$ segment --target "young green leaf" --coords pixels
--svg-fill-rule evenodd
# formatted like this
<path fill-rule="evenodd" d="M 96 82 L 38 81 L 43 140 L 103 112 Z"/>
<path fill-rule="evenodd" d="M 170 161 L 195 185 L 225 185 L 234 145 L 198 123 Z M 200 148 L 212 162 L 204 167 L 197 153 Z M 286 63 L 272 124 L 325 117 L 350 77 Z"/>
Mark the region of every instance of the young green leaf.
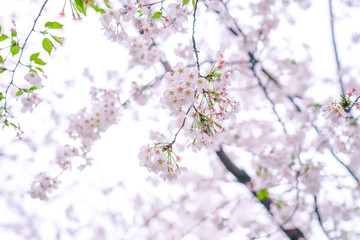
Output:
<path fill-rule="evenodd" d="M 155 19 L 159 19 L 162 15 L 162 13 L 157 11 L 158 12 L 155 12 L 152 18 Z"/>
<path fill-rule="evenodd" d="M 7 68 L 1 67 L 0 68 L 0 74 L 4 72 L 6 69 Z"/>
<path fill-rule="evenodd" d="M 193 9 L 195 10 L 195 0 L 192 0 Z"/>
<path fill-rule="evenodd" d="M 78 11 L 82 13 L 86 16 L 86 12 L 87 6 L 85 2 L 83 1 L 85 0 L 75 0 L 74 4 Z"/>
<path fill-rule="evenodd" d="M 12 38 L 17 36 L 17 32 L 15 31 L 13 32 L 11 32 L 11 34 Z"/>
<path fill-rule="evenodd" d="M 63 40 L 60 38 L 56 36 L 52 35 L 50 36 L 57 42 L 61 44 L 63 43 Z"/>
<path fill-rule="evenodd" d="M 35 67 L 36 69 L 43 73 L 44 73 L 43 69 L 39 67 Z"/>
<path fill-rule="evenodd" d="M 19 96 L 23 94 L 23 91 L 19 90 L 16 94 L 16 96 Z"/>
<path fill-rule="evenodd" d="M 183 0 L 183 2 L 182 6 L 184 6 L 190 2 L 190 0 Z"/>
<path fill-rule="evenodd" d="M 10 47 L 10 51 L 13 56 L 14 56 L 19 53 L 20 49 L 20 47 L 16 44 L 17 45 L 13 45 Z"/>
<path fill-rule="evenodd" d="M 53 44 L 52 43 L 48 38 L 44 38 L 43 42 L 42 40 L 42 45 L 46 52 L 47 51 L 49 54 L 50 55 L 53 48 Z"/>
<path fill-rule="evenodd" d="M 29 91 L 33 91 L 37 89 L 37 87 L 35 86 L 31 86 L 33 87 L 29 88 Z"/>
<path fill-rule="evenodd" d="M 4 99 L 3 93 L 0 92 L 0 102 L 3 98 Z"/>
<path fill-rule="evenodd" d="M 59 29 L 63 27 L 63 25 L 57 22 L 46 22 L 45 25 L 46 28 L 53 29 Z"/>
<path fill-rule="evenodd" d="M 269 198 L 269 194 L 267 189 L 263 189 L 257 192 L 257 198 L 261 201 L 265 199 Z"/>
<path fill-rule="evenodd" d="M 1 35 L 0 37 L 0 41 L 3 41 L 7 39 L 8 38 L 10 38 L 8 36 L 4 34 L 5 35 Z"/>
<path fill-rule="evenodd" d="M 3 58 L 0 54 L 0 63 L 4 62 Z"/>
<path fill-rule="evenodd" d="M 38 58 L 34 59 L 34 62 L 39 65 L 46 65 L 46 64 L 42 59 Z"/>
<path fill-rule="evenodd" d="M 101 13 L 102 14 L 106 13 L 106 11 L 104 9 L 100 8 L 96 5 L 91 5 L 92 8 L 97 12 Z"/>
<path fill-rule="evenodd" d="M 30 56 L 30 61 L 33 61 L 38 58 L 38 57 L 40 53 L 35 53 Z"/>

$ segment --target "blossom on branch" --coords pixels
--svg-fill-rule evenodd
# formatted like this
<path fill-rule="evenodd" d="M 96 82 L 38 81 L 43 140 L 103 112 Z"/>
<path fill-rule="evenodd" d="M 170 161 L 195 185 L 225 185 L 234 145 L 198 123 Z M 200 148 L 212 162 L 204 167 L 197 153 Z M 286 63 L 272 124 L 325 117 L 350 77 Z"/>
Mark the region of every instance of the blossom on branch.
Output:
<path fill-rule="evenodd" d="M 42 101 L 38 96 L 37 94 L 33 93 L 27 93 L 22 95 L 22 99 L 21 99 L 23 106 L 21 111 L 24 112 L 28 112 L 26 111 L 32 112 L 34 107 L 35 106 L 36 106 Z"/>
<path fill-rule="evenodd" d="M 152 172 L 156 174 L 160 173 L 160 177 L 165 181 L 167 180 L 172 181 L 178 179 L 182 172 L 186 171 L 186 168 L 177 166 L 179 161 L 180 161 L 180 157 L 176 155 L 173 151 L 171 144 L 167 144 L 155 143 L 154 147 L 144 146 L 141 148 L 138 157 L 140 161 L 140 166 L 145 166 L 148 170 L 148 171 Z"/>
<path fill-rule="evenodd" d="M 331 124 L 334 126 L 338 126 L 344 124 L 347 115 L 346 113 L 340 104 L 334 103 L 327 103 L 321 108 L 321 112 L 323 112 L 323 116 L 331 121 Z"/>
<path fill-rule="evenodd" d="M 46 173 L 42 172 L 35 176 L 35 180 L 32 184 L 29 193 L 32 198 L 38 198 L 41 200 L 47 200 L 48 198 L 47 193 L 51 193 L 53 189 L 57 189 L 58 185 L 60 182 L 55 178 L 49 177 Z"/>

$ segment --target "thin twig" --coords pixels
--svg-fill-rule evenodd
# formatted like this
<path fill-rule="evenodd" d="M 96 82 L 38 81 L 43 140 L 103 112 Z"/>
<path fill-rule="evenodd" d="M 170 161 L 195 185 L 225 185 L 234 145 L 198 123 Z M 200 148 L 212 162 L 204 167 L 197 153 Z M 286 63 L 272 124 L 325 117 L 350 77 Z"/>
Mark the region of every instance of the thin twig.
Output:
<path fill-rule="evenodd" d="M 39 12 L 29 33 L 25 40 L 23 45 L 21 48 L 19 58 L 14 68 L 11 72 L 12 72 L 12 74 L 10 82 L 5 91 L 5 95 L 4 100 L 5 100 L 4 104 L 4 108 L 7 113 L 7 97 L 8 91 L 11 85 L 13 85 L 14 78 L 16 71 L 17 68 L 20 63 L 23 53 L 25 47 L 30 36 L 34 30 L 34 29 L 41 14 L 44 8 L 48 1 L 49 0 L 45 0 Z"/>
<path fill-rule="evenodd" d="M 171 143 L 172 146 L 176 141 L 176 139 L 180 131 L 181 131 L 185 124 L 187 117 L 188 113 L 189 113 L 191 108 L 195 106 L 193 105 L 191 105 L 187 111 L 182 123 L 181 127 L 180 127 L 176 133 L 172 142 Z"/>
<path fill-rule="evenodd" d="M 195 35 L 195 29 L 196 15 L 198 0 L 195 0 L 194 11 L 193 15 L 193 19 L 192 36 L 193 50 L 195 54 L 196 58 L 196 63 L 198 71 L 198 74 L 200 74 L 200 66 L 199 62 L 198 51 L 196 46 Z"/>
<path fill-rule="evenodd" d="M 328 239 L 330 239 L 329 235 L 328 234 L 323 225 L 323 222 L 318 208 L 317 201 L 317 196 L 314 196 L 314 208 L 316 209 L 314 209 L 317 216 L 317 218 L 321 228 Z"/>
<path fill-rule="evenodd" d="M 260 78 L 257 74 L 255 68 L 255 66 L 258 62 L 257 58 L 256 60 L 252 53 L 249 52 L 250 60 L 250 68 L 252 71 L 253 75 L 256 79 L 265 96 L 272 106 L 272 109 L 283 129 L 283 131 L 286 135 L 287 133 L 287 131 L 284 123 L 280 117 L 275 107 L 275 103 L 273 101 L 270 97 L 265 86 L 262 83 Z"/>
<path fill-rule="evenodd" d="M 341 65 L 338 53 L 336 40 L 335 39 L 334 20 L 334 16 L 332 4 L 332 0 L 329 0 L 329 7 L 330 19 L 331 33 L 333 49 L 334 51 L 337 68 L 337 70 L 338 80 L 340 85 L 341 91 L 343 96 L 345 96 L 345 92 L 342 78 L 341 74 L 339 72 L 341 69 Z"/>

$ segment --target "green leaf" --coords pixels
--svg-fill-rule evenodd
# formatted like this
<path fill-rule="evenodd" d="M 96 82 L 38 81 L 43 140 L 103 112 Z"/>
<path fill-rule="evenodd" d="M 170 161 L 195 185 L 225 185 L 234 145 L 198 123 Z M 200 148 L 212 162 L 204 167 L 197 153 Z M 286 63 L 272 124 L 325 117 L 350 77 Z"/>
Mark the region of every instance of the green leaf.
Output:
<path fill-rule="evenodd" d="M 0 68 L 0 74 L 4 72 L 6 69 L 7 68 L 1 67 Z"/>
<path fill-rule="evenodd" d="M 60 38 L 56 36 L 52 35 L 50 36 L 57 42 L 61 44 L 63 43 L 63 40 Z"/>
<path fill-rule="evenodd" d="M 317 104 L 311 104 L 307 106 L 310 107 L 320 108 L 324 105 L 319 104 L 315 103 Z"/>
<path fill-rule="evenodd" d="M 0 41 L 3 41 L 9 38 L 8 36 L 4 34 L 5 35 L 1 35 L 0 37 Z"/>
<path fill-rule="evenodd" d="M 33 87 L 29 88 L 29 91 L 33 91 L 37 89 L 37 87 L 35 86 L 31 86 Z"/>
<path fill-rule="evenodd" d="M 3 93 L 0 92 L 0 102 L 3 98 L 4 99 Z"/>
<path fill-rule="evenodd" d="M 106 13 L 106 11 L 104 9 L 100 8 L 96 5 L 92 5 L 91 7 L 97 12 L 101 13 L 102 14 Z"/>
<path fill-rule="evenodd" d="M 41 65 L 46 65 L 46 64 L 42 59 L 38 58 L 37 57 L 34 61 L 36 64 Z"/>
<path fill-rule="evenodd" d="M 159 19 L 162 15 L 162 13 L 157 11 L 158 12 L 155 12 L 152 18 L 155 19 Z"/>
<path fill-rule="evenodd" d="M 0 27 L 0 34 L 1 32 L 1 25 Z"/>
<path fill-rule="evenodd" d="M 11 34 L 12 38 L 17 36 L 17 31 L 13 31 L 15 32 L 11 32 Z"/>
<path fill-rule="evenodd" d="M 36 69 L 43 73 L 44 73 L 43 69 L 39 67 L 35 67 Z"/>
<path fill-rule="evenodd" d="M 190 2 L 190 0 L 183 0 L 183 2 L 182 6 L 184 6 Z"/>
<path fill-rule="evenodd" d="M 192 0 L 193 9 L 195 10 L 195 0 Z"/>
<path fill-rule="evenodd" d="M 30 56 L 30 61 L 35 61 L 33 60 L 37 59 L 40 54 L 41 53 L 35 53 Z"/>
<path fill-rule="evenodd" d="M 4 62 L 3 58 L 0 54 L 0 63 Z"/>
<path fill-rule="evenodd" d="M 261 201 L 265 199 L 268 199 L 269 198 L 269 194 L 267 189 L 264 189 L 257 192 L 257 198 Z"/>
<path fill-rule="evenodd" d="M 22 92 L 21 90 L 17 92 L 16 95 L 17 96 L 19 96 L 23 94 L 23 90 Z"/>
<path fill-rule="evenodd" d="M 87 6 L 84 1 L 85 0 L 75 0 L 74 4 L 78 11 L 82 13 L 86 16 L 86 12 Z"/>
<path fill-rule="evenodd" d="M 19 53 L 20 49 L 20 47 L 16 44 L 17 45 L 13 45 L 10 47 L 10 51 L 12 54 L 14 56 Z"/>
<path fill-rule="evenodd" d="M 43 43 L 42 41 L 42 45 L 46 52 L 47 51 L 49 54 L 50 55 L 53 48 L 53 44 L 52 43 L 48 38 L 44 38 Z"/>
<path fill-rule="evenodd" d="M 110 9 L 111 9 L 111 6 L 109 4 L 109 0 L 104 0 L 105 5 Z"/>
<path fill-rule="evenodd" d="M 63 27 L 63 25 L 57 22 L 46 22 L 45 25 L 46 28 L 53 29 L 59 29 Z"/>

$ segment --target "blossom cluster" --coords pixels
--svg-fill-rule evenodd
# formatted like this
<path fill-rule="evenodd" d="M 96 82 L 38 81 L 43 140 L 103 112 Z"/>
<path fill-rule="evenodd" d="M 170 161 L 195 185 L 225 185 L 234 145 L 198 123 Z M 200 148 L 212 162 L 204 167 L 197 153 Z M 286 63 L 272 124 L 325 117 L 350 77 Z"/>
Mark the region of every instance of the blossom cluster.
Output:
<path fill-rule="evenodd" d="M 80 139 L 82 143 L 83 150 L 90 149 L 94 141 L 100 138 L 100 133 L 105 131 L 109 126 L 116 123 L 119 115 L 119 108 L 120 100 L 118 92 L 114 90 L 98 90 L 92 87 L 91 93 L 93 100 L 94 104 L 92 110 L 89 112 L 87 112 L 85 107 L 76 114 L 70 116 L 70 125 L 68 129 L 68 132 L 71 138 L 76 139 Z"/>
<path fill-rule="evenodd" d="M 234 116 L 240 110 L 239 103 L 228 95 L 227 88 L 230 84 L 234 73 L 223 69 L 225 62 L 221 53 L 219 56 L 218 63 L 213 66 L 207 76 L 200 76 L 196 68 L 187 68 L 180 64 L 176 65 L 173 72 L 167 73 L 164 77 L 167 83 L 167 86 L 161 101 L 163 107 L 169 109 L 174 116 L 182 118 L 189 113 L 192 119 L 192 123 L 187 125 L 185 129 L 186 134 L 192 141 L 193 151 L 199 150 L 203 147 L 216 147 L 218 136 L 225 130 L 221 123 Z"/>
<path fill-rule="evenodd" d="M 57 189 L 59 183 L 61 183 L 56 179 L 58 178 L 53 178 L 49 176 L 46 173 L 42 172 L 35 176 L 35 180 L 32 184 L 29 193 L 32 198 L 38 198 L 41 200 L 47 200 L 48 198 L 47 193 L 51 193 L 53 189 Z"/>
<path fill-rule="evenodd" d="M 338 126 L 344 124 L 347 117 L 349 117 L 352 109 L 355 106 L 357 110 L 360 110 L 360 96 L 355 97 L 357 96 L 355 95 L 359 95 L 358 91 L 355 87 L 352 90 L 347 93 L 346 97 L 342 95 L 341 94 L 342 101 L 340 102 L 326 103 L 326 104 L 322 106 L 321 111 L 323 112 L 323 116 L 331 121 L 332 126 Z"/>
<path fill-rule="evenodd" d="M 21 95 L 21 101 L 23 105 L 21 112 L 28 112 L 26 111 L 32 112 L 34 108 L 34 106 L 36 106 L 42 101 L 38 96 L 38 94 L 34 93 L 33 90 L 42 88 L 42 81 L 41 77 L 37 74 L 33 72 L 30 72 L 24 76 L 24 78 L 31 86 L 31 88 L 27 89 L 23 89 L 18 92 L 16 96 Z M 22 93 L 25 92 L 25 94 Z"/>
<path fill-rule="evenodd" d="M 129 53 L 132 58 L 129 64 L 131 67 L 139 65 L 146 67 L 150 67 L 164 56 L 164 54 L 156 45 L 149 41 L 139 38 L 133 37 L 129 39 L 129 41 L 125 43 L 129 50 Z"/>
<path fill-rule="evenodd" d="M 160 173 L 159 175 L 164 181 L 167 180 L 172 181 L 177 179 L 181 174 L 181 172 L 186 171 L 186 168 L 182 167 L 179 167 L 178 163 L 181 158 L 173 152 L 172 145 L 171 143 L 155 143 L 154 147 L 144 146 L 141 148 L 139 155 L 140 163 L 141 166 L 145 166 L 149 171 L 156 174 Z"/>
<path fill-rule="evenodd" d="M 163 3 L 159 4 L 153 3 L 147 0 L 137 1 L 136 5 L 130 1 L 126 1 L 125 7 L 116 10 L 110 9 L 101 16 L 101 23 L 105 30 L 105 34 L 111 41 L 122 42 L 124 40 L 128 40 L 129 35 L 125 25 L 126 21 L 133 23 L 135 28 L 144 38 L 149 40 L 155 37 L 167 38 L 173 30 L 174 31 L 180 32 L 184 30 L 183 23 L 187 21 L 188 11 L 187 13 L 186 7 L 182 7 L 180 3 L 172 3 L 167 6 L 165 12 L 164 10 Z"/>
<path fill-rule="evenodd" d="M 221 124 L 226 120 L 235 115 L 240 109 L 238 102 L 232 99 L 227 92 L 227 88 L 230 84 L 233 73 L 232 71 L 227 71 L 223 69 L 225 62 L 222 54 L 219 54 L 219 59 L 213 66 L 207 76 L 201 76 L 196 68 L 186 67 L 180 63 L 175 66 L 173 71 L 166 73 L 164 77 L 166 84 L 166 88 L 160 100 L 162 107 L 170 110 L 171 114 L 183 122 L 179 132 L 184 126 L 185 135 L 190 138 L 193 151 L 197 151 L 204 147 L 209 148 L 217 148 L 220 135 L 226 130 Z M 176 139 L 177 133 L 173 142 L 169 144 L 157 144 L 152 148 L 144 146 L 141 150 L 139 156 L 141 166 L 146 166 L 149 171 L 156 173 L 161 172 L 160 177 L 166 179 L 173 178 L 177 178 L 181 170 L 172 156 L 173 152 L 172 147 Z M 193 121 L 185 125 L 186 119 L 189 116 Z M 172 164 L 176 166 L 175 172 Z"/>
<path fill-rule="evenodd" d="M 79 156 L 79 150 L 74 147 L 69 146 L 71 145 L 66 145 L 60 149 L 56 152 L 56 163 L 60 168 L 64 170 L 71 169 L 72 164 L 71 163 L 71 159 L 76 156 Z"/>
<path fill-rule="evenodd" d="M 163 3 L 152 3 L 146 0 L 134 2 L 127 1 L 124 7 L 116 10 L 111 8 L 106 11 L 101 17 L 101 22 L 105 31 L 105 35 L 109 40 L 123 44 L 127 47 L 132 58 L 130 62 L 130 66 L 141 64 L 143 66 L 148 67 L 152 66 L 154 62 L 158 61 L 163 55 L 163 54 L 156 45 L 154 41 L 158 38 L 165 39 L 169 37 L 174 32 L 183 32 L 184 30 L 183 23 L 186 22 L 189 14 L 185 7 L 178 3 L 172 3 L 166 6 L 166 12 Z"/>

